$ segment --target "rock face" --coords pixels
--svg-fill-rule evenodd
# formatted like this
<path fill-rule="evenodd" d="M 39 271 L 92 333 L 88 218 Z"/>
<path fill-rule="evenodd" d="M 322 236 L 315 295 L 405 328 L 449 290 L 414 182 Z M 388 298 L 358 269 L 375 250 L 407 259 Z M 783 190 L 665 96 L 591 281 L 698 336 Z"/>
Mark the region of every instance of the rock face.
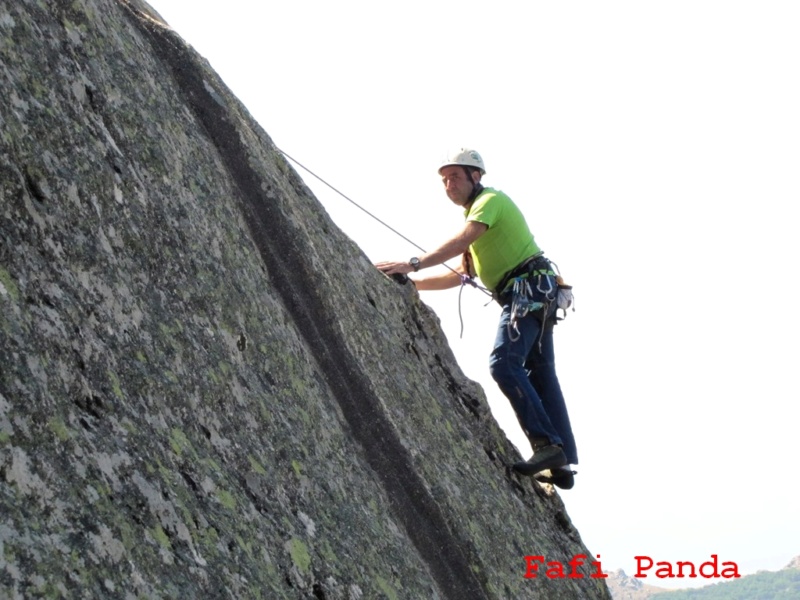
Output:
<path fill-rule="evenodd" d="M 492 420 L 481 389 L 462 375 L 434 316 L 412 289 L 384 277 L 334 224 L 265 134 L 204 61 L 144 3 L 119 0 L 0 0 L 0 597 L 352 599 L 611 598 L 602 578 L 525 578 L 527 554 L 565 562 L 586 550 L 554 490 L 514 476 L 507 467 L 519 455 Z"/>

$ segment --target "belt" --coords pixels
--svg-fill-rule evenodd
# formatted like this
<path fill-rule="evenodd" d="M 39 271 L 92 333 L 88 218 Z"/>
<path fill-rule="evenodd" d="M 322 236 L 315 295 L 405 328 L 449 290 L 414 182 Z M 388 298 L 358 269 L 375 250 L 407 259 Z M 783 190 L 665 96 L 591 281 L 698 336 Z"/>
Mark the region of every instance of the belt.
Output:
<path fill-rule="evenodd" d="M 501 280 L 496 289 L 495 295 L 498 296 L 502 294 L 511 280 L 523 274 L 533 272 L 538 263 L 541 263 L 541 270 L 550 270 L 550 262 L 544 255 L 542 251 L 528 258 L 508 272 Z"/>

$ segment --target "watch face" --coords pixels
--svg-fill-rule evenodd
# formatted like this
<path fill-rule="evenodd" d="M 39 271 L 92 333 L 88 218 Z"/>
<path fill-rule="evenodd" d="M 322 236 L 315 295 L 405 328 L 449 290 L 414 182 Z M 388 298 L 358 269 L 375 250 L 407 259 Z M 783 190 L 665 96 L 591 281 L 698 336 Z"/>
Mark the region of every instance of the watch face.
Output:
<path fill-rule="evenodd" d="M 419 258 L 415 257 L 410 259 L 409 263 L 415 270 L 419 270 L 420 262 Z"/>

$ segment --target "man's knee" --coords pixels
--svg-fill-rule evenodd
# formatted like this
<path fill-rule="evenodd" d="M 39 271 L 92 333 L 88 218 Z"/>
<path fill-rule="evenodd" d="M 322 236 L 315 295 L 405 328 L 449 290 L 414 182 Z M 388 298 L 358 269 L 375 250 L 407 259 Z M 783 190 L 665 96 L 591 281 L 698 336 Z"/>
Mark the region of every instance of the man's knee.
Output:
<path fill-rule="evenodd" d="M 490 358 L 489 367 L 490 374 L 497 383 L 514 379 L 515 374 L 515 370 L 522 366 L 521 358 L 517 360 L 502 353 L 493 352 Z"/>
<path fill-rule="evenodd" d="M 493 352 L 490 357 L 489 364 L 489 372 L 493 379 L 497 382 L 505 378 L 508 374 L 508 369 L 507 367 L 508 361 L 503 359 L 495 352 Z"/>

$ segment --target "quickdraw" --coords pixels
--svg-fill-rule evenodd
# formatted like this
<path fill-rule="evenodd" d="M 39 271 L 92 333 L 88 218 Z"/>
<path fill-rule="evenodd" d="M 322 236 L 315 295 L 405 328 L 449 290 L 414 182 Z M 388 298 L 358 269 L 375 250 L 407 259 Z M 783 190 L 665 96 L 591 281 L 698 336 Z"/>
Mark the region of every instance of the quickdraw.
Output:
<path fill-rule="evenodd" d="M 549 272 L 537 271 L 516 276 L 512 281 L 510 316 L 507 327 L 510 341 L 517 341 L 521 335 L 518 326 L 518 322 L 529 314 L 538 311 L 542 311 L 542 322 L 544 326 L 544 318 L 549 312 L 550 307 L 557 299 L 558 290 L 554 276 Z M 536 280 L 536 291 L 540 293 L 534 296 L 531 280 L 534 276 Z M 545 330 L 542 325 L 538 342 L 541 345 L 541 334 Z M 535 301 L 534 297 L 544 299 Z"/>

